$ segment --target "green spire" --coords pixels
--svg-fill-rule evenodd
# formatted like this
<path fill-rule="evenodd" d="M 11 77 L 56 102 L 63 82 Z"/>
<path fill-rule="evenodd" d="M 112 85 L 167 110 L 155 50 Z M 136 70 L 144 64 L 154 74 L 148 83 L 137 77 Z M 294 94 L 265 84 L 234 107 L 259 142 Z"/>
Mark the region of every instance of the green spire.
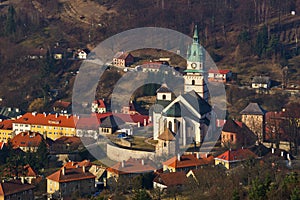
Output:
<path fill-rule="evenodd" d="M 195 25 L 193 38 L 194 42 L 194 43 L 198 43 L 198 34 L 197 25 Z"/>

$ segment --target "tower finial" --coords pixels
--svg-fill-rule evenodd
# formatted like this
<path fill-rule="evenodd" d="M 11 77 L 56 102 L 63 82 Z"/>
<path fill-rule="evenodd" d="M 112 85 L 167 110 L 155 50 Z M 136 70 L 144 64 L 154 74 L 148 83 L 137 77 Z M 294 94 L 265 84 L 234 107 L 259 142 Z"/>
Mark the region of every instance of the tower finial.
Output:
<path fill-rule="evenodd" d="M 194 42 L 197 42 L 198 44 L 198 34 L 197 25 L 195 25 L 194 29 L 194 33 L 193 38 Z"/>

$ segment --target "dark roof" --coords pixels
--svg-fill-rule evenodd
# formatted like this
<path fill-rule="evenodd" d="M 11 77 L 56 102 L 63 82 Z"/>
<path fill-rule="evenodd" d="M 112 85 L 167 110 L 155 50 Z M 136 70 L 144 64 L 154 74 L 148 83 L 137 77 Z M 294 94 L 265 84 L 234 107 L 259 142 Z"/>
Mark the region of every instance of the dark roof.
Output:
<path fill-rule="evenodd" d="M 271 150 L 262 144 L 258 144 L 260 145 L 255 145 L 249 148 L 249 149 L 259 157 L 262 157 L 266 155 L 271 152 Z"/>
<path fill-rule="evenodd" d="M 118 117 L 112 115 L 110 116 L 109 116 L 105 118 L 101 121 L 100 127 L 109 128 L 116 128 L 120 125 L 123 125 L 124 123 L 124 121 Z"/>
<path fill-rule="evenodd" d="M 260 115 L 263 115 L 267 112 L 257 103 L 249 103 L 247 107 L 239 113 L 242 114 Z"/>
<path fill-rule="evenodd" d="M 178 102 L 177 102 L 173 104 L 167 111 L 163 113 L 164 116 L 171 117 L 180 117 L 183 113 L 181 111 L 181 106 L 183 106 L 182 103 Z"/>
<path fill-rule="evenodd" d="M 25 191 L 30 190 L 35 188 L 35 186 L 28 184 L 23 184 L 19 181 L 7 181 L 0 183 L 0 195 L 6 196 L 9 195 Z"/>
<path fill-rule="evenodd" d="M 253 76 L 252 83 L 261 83 L 266 84 L 270 82 L 270 77 L 266 76 L 255 76 L 254 78 Z"/>
<path fill-rule="evenodd" d="M 235 133 L 239 133 L 241 131 L 241 127 L 234 121 L 232 119 L 228 119 L 224 125 L 223 127 L 223 131 L 228 132 Z"/>
<path fill-rule="evenodd" d="M 3 107 L 0 110 L 0 115 L 2 115 L 8 118 L 16 118 L 18 116 L 23 114 L 23 112 L 19 109 L 17 108 Z"/>
<path fill-rule="evenodd" d="M 171 93 L 172 92 L 168 87 L 166 83 L 163 83 L 159 89 L 157 89 L 156 93 Z"/>
<path fill-rule="evenodd" d="M 212 112 L 211 111 L 212 109 L 210 105 L 197 93 L 193 90 L 189 92 L 182 95 L 181 95 L 196 111 L 202 115 L 206 113 Z"/>

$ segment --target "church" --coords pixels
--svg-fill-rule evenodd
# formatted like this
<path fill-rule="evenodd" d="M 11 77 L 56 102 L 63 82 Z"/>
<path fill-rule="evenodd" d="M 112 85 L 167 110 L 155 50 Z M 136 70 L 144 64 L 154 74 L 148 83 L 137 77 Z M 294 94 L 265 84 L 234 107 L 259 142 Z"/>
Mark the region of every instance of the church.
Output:
<path fill-rule="evenodd" d="M 196 25 L 193 36 L 193 41 L 187 51 L 187 67 L 184 73 L 184 93 L 176 97 L 164 82 L 156 92 L 156 103 L 153 109 L 153 139 L 158 141 L 156 148 L 156 152 L 158 155 L 167 154 L 169 155 L 178 153 L 179 148 L 183 148 L 188 146 L 191 144 L 198 145 L 202 143 L 209 130 L 215 129 L 215 123 L 210 123 L 215 121 L 212 112 L 212 108 L 209 102 L 209 94 L 207 86 L 207 72 L 205 66 L 205 51 L 199 43 L 197 27 Z"/>

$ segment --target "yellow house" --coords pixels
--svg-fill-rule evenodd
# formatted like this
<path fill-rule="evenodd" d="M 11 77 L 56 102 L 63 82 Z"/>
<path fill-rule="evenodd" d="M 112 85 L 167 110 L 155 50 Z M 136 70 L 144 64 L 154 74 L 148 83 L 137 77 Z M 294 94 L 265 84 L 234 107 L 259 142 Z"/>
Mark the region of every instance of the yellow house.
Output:
<path fill-rule="evenodd" d="M 12 124 L 13 120 L 5 120 L 0 122 L 0 142 L 2 142 L 7 143 L 8 141 L 9 140 L 14 137 L 15 134 L 14 133 L 12 128 Z"/>
<path fill-rule="evenodd" d="M 24 184 L 19 181 L 13 180 L 15 181 L 4 181 L 0 183 L 0 200 L 18 200 L 22 199 L 30 200 L 34 200 L 34 194 L 33 190 L 35 187 L 35 186 L 28 184 Z"/>
<path fill-rule="evenodd" d="M 42 113 L 44 114 L 34 112 L 32 113 L 27 113 L 13 122 L 13 130 L 14 130 L 16 134 L 27 131 L 37 132 L 53 140 L 55 140 L 63 136 L 75 136 L 76 134 L 76 122 L 78 121 L 78 117 L 70 115 L 48 114 Z"/>
<path fill-rule="evenodd" d="M 87 170 L 85 166 L 76 166 L 78 167 L 73 167 L 71 168 L 67 167 L 63 167 L 59 170 L 55 172 L 47 177 L 47 192 L 49 196 L 53 198 L 61 196 L 63 197 L 67 196 L 71 196 L 72 194 L 76 193 L 81 196 L 85 195 L 89 195 L 95 192 L 95 176 Z"/>

